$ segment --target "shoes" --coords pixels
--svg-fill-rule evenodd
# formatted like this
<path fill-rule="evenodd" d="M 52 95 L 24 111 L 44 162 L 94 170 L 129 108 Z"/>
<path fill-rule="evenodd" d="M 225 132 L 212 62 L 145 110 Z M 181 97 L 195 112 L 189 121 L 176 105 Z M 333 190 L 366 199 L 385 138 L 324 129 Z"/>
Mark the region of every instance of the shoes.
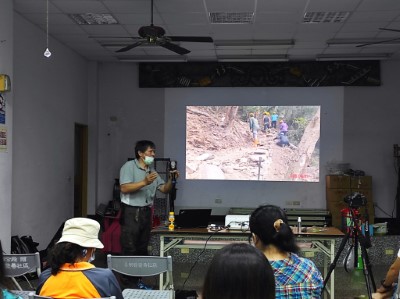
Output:
<path fill-rule="evenodd" d="M 151 290 L 153 289 L 149 286 L 148 286 L 141 281 L 143 280 L 139 280 L 137 284 L 138 289 L 147 290 Z"/>

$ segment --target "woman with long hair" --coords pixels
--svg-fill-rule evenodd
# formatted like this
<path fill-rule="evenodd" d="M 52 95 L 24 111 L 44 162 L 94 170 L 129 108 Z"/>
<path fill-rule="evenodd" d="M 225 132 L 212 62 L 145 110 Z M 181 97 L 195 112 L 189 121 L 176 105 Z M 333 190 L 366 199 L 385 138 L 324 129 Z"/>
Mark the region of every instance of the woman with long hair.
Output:
<path fill-rule="evenodd" d="M 202 292 L 202 299 L 275 299 L 274 277 L 272 269 L 266 257 L 258 250 L 249 244 L 241 243 L 235 243 L 226 246 L 217 252 L 213 258 L 206 274 Z"/>
<path fill-rule="evenodd" d="M 274 271 L 275 279 L 276 299 L 291 298 L 321 298 L 323 283 L 322 275 L 311 260 L 297 256 L 299 249 L 296 243 L 294 235 L 288 223 L 286 213 L 279 207 L 272 205 L 266 205 L 258 208 L 251 214 L 249 224 L 253 242 L 256 247 L 263 252 L 268 259 Z"/>

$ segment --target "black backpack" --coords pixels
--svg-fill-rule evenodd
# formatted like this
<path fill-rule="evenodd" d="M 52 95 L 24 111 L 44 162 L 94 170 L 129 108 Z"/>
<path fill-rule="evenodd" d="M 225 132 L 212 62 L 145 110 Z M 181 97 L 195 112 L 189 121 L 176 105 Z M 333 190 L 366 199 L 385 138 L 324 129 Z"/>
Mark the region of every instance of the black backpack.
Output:
<path fill-rule="evenodd" d="M 11 253 L 14 254 L 21 254 L 30 253 L 30 250 L 27 244 L 17 235 L 11 237 Z"/>

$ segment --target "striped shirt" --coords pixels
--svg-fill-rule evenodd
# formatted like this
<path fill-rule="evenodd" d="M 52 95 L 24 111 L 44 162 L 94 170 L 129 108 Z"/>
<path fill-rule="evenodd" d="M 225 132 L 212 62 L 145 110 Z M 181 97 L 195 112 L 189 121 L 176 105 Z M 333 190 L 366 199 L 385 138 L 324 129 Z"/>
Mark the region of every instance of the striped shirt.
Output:
<path fill-rule="evenodd" d="M 289 257 L 283 260 L 270 261 L 272 267 L 274 271 L 276 291 L 276 299 L 284 299 L 288 298 L 293 299 L 302 299 L 321 298 L 321 294 L 323 285 L 323 279 L 321 274 L 312 261 L 301 257 L 293 253 L 291 253 Z"/>

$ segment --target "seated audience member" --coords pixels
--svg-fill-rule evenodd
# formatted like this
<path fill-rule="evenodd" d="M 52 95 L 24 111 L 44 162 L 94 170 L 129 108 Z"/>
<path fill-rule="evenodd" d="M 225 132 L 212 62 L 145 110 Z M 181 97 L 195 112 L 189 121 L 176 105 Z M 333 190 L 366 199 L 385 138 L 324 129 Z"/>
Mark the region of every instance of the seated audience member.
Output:
<path fill-rule="evenodd" d="M 0 299 L 21 299 L 21 297 L 17 295 L 12 293 L 13 292 L 8 290 L 12 287 L 11 286 L 9 279 L 5 276 L 5 267 L 3 257 L 3 251 L 1 241 L 0 242 Z"/>
<path fill-rule="evenodd" d="M 285 213 L 281 208 L 271 205 L 266 205 L 258 208 L 251 214 L 249 226 L 252 234 L 252 240 L 255 246 L 263 252 L 268 259 L 274 271 L 275 277 L 276 299 L 289 298 L 321 298 L 323 283 L 323 279 L 321 274 L 312 261 L 300 257 L 296 254 L 299 249 L 296 243 L 294 235 L 288 223 L 287 217 Z"/>
<path fill-rule="evenodd" d="M 275 294 L 274 277 L 272 269 L 266 257 L 258 250 L 249 244 L 241 243 L 235 243 L 226 246 L 217 252 L 212 260 L 205 277 L 201 299 L 275 299 Z"/>
<path fill-rule="evenodd" d="M 394 296 L 394 295 L 397 290 L 398 286 L 397 284 L 399 275 L 400 267 L 400 249 L 397 254 L 397 257 L 390 267 L 385 277 L 385 279 L 381 281 L 381 285 L 380 286 L 376 291 L 376 293 L 372 294 L 372 298 L 376 299 L 391 298 L 398 298 Z"/>
<path fill-rule="evenodd" d="M 94 220 L 86 218 L 73 218 L 66 221 L 63 229 L 61 238 L 55 245 L 50 253 L 49 262 L 49 269 L 43 271 L 39 278 L 38 286 L 36 293 L 42 296 L 46 296 L 56 298 L 96 298 L 114 296 L 118 299 L 123 299 L 120 287 L 116 278 L 110 269 L 97 268 L 89 262 L 94 260 L 96 247 L 100 249 L 104 247 L 98 238 L 100 228 L 100 224 Z"/>

